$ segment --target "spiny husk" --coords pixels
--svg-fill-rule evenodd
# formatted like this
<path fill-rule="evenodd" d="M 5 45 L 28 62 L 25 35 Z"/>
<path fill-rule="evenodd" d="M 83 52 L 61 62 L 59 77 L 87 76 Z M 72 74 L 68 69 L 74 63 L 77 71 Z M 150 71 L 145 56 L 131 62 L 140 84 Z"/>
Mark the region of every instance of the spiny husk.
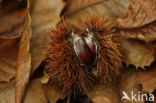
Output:
<path fill-rule="evenodd" d="M 96 35 L 94 36 L 97 40 L 99 45 L 98 51 L 98 55 L 97 66 L 96 68 L 98 72 L 97 77 L 98 78 L 105 82 L 107 80 L 111 80 L 119 75 L 119 69 L 121 66 L 121 60 L 120 58 L 121 56 L 118 49 L 118 44 L 114 43 L 108 36 L 108 35 L 112 34 L 113 31 L 111 26 L 110 23 L 107 23 L 106 20 L 101 17 L 97 16 L 94 16 L 90 18 L 85 22 L 86 27 L 90 30 Z"/>
<path fill-rule="evenodd" d="M 98 77 L 99 77 L 103 80 L 101 81 L 106 81 L 107 79 L 111 80 L 118 76 L 119 74 L 119 68 L 121 67 L 121 63 L 120 54 L 117 48 L 117 44 L 115 43 L 114 43 L 105 36 L 100 35 L 98 36 L 97 37 L 97 38 L 99 42 L 100 48 L 99 46 L 98 54 L 97 69 L 98 73 L 99 71 Z"/>
<path fill-rule="evenodd" d="M 120 54 L 118 50 L 118 45 L 112 41 L 111 40 L 108 36 L 108 35 L 112 34 L 112 27 L 103 19 L 97 16 L 94 16 L 87 20 L 85 23 L 90 32 L 94 34 L 94 37 L 98 44 L 96 67 L 95 67 L 97 72 L 95 76 L 90 74 L 86 72 L 82 66 L 81 66 L 79 61 L 78 61 L 72 46 L 73 46 L 70 41 L 69 43 L 70 31 L 71 29 L 68 23 L 65 21 L 57 25 L 57 27 L 50 30 L 50 41 L 48 47 L 47 55 L 48 59 L 47 60 L 47 64 L 45 69 L 47 73 L 50 77 L 52 83 L 62 87 L 65 93 L 69 93 L 76 90 L 80 90 L 82 92 L 80 93 L 85 93 L 87 89 L 93 86 L 99 79 L 104 82 L 107 80 L 111 80 L 117 76 L 119 75 L 119 68 L 121 67 L 121 63 Z"/>
<path fill-rule="evenodd" d="M 60 86 L 63 87 L 63 91 L 69 93 L 76 89 L 80 90 L 83 94 L 85 92 L 87 88 L 93 85 L 94 78 L 90 75 L 86 74 L 79 65 L 77 60 L 74 56 L 74 53 L 72 48 L 68 41 L 70 35 L 69 31 L 70 33 L 69 25 L 64 20 L 64 22 L 60 24 L 55 28 L 50 31 L 50 42 L 48 46 L 48 50 L 47 54 L 48 58 L 47 61 L 48 63 L 46 67 L 46 71 L 49 76 L 50 76 L 52 83 L 55 83 Z"/>
<path fill-rule="evenodd" d="M 113 32 L 112 27 L 112 25 L 108 22 L 105 21 L 107 20 L 103 18 L 98 16 L 93 16 L 89 18 L 87 18 L 87 20 L 85 22 L 85 26 L 90 30 L 93 32 L 96 32 L 102 35 L 108 35 L 112 33 Z"/>

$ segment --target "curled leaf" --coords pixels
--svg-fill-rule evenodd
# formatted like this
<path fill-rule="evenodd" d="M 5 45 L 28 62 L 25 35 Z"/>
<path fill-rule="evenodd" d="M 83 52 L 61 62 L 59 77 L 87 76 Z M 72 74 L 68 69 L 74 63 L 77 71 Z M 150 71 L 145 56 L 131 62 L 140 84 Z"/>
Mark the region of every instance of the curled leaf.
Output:
<path fill-rule="evenodd" d="M 118 27 L 123 37 L 128 38 L 133 38 L 145 41 L 146 42 L 150 42 L 156 40 L 156 5 L 156 1 L 154 0 L 136 0 L 130 5 L 128 10 L 125 16 L 117 20 L 116 26 Z"/>
<path fill-rule="evenodd" d="M 131 28 L 140 27 L 155 21 L 156 19 L 156 1 L 154 0 L 134 0 L 136 1 L 132 2 L 128 8 L 128 10 L 124 17 L 121 18 L 117 20 L 117 23 L 120 28 L 125 28 L 129 29 Z"/>
<path fill-rule="evenodd" d="M 31 35 L 30 21 L 30 17 L 28 9 L 27 12 L 26 20 L 25 24 L 25 28 L 21 35 L 19 49 L 17 61 L 16 68 L 16 75 L 15 80 L 16 78 L 15 93 L 15 97 L 16 103 L 21 103 L 22 101 L 22 99 L 24 95 L 25 88 L 29 80 L 29 77 L 31 69 L 31 57 L 29 51 L 29 44 L 30 46 L 29 42 Z"/>

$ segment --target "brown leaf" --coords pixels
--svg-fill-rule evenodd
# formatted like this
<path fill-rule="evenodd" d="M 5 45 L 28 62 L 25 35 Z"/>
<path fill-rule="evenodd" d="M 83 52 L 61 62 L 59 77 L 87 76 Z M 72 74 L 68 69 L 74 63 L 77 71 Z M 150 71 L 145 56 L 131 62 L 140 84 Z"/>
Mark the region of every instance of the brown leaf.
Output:
<path fill-rule="evenodd" d="M 14 95 L 12 94 L 14 90 L 10 89 L 13 87 L 15 81 L 13 79 L 11 82 L 7 83 L 1 82 L 0 85 L 0 103 L 12 103 L 13 102 L 14 103 Z"/>
<path fill-rule="evenodd" d="M 121 29 L 120 32 L 122 36 L 123 34 L 123 37 L 128 38 L 132 38 L 142 40 L 148 43 L 153 41 L 156 40 L 156 34 L 155 36 L 156 32 L 156 22 L 152 22 L 154 23 L 151 23 L 142 27 L 138 28 L 128 29 Z"/>
<path fill-rule="evenodd" d="M 43 88 L 42 90 L 42 86 L 40 82 L 40 79 L 35 79 L 31 81 L 30 82 L 26 90 L 26 92 L 25 97 L 23 101 L 25 102 L 23 103 L 48 103 L 48 99 L 46 97 L 47 94 L 45 94 Z"/>
<path fill-rule="evenodd" d="M 136 1 L 132 2 L 128 8 L 128 10 L 126 14 L 123 18 L 119 19 L 118 20 L 117 22 L 119 26 L 119 27 L 124 28 L 129 28 L 129 29 L 131 28 L 140 27 L 144 25 L 148 24 L 156 20 L 156 1 L 154 0 L 134 0 Z"/>
<path fill-rule="evenodd" d="M 44 89 L 43 91 L 42 86 L 40 82 L 40 79 L 35 79 L 31 81 L 28 86 L 26 90 L 27 90 L 27 91 L 25 95 L 25 99 L 24 97 L 23 103 L 48 103 L 48 99 L 46 97 L 44 93 Z M 15 95 L 15 91 L 14 86 L 13 84 L 5 84 L 2 88 L 1 85 L 3 84 L 0 84 L 0 91 L 1 89 L 0 94 L 0 103 L 15 103 L 15 97 L 14 99 Z"/>
<path fill-rule="evenodd" d="M 43 85 L 42 85 L 44 92 L 46 96 L 49 101 L 49 103 L 55 103 L 60 99 L 64 99 L 66 95 L 63 93 L 61 89 L 51 84 L 45 84 Z"/>
<path fill-rule="evenodd" d="M 9 88 L 5 90 L 0 92 L 0 102 L 3 103 L 15 103 L 15 100 L 14 95 L 15 97 L 14 93 L 14 89 L 13 88 Z"/>
<path fill-rule="evenodd" d="M 144 70 L 138 71 L 134 70 L 136 69 L 131 67 L 129 68 L 125 68 L 125 69 L 122 73 L 120 77 L 118 78 L 117 85 L 118 89 L 117 89 L 120 95 L 120 96 L 122 100 L 123 94 L 123 90 L 130 98 L 131 100 L 131 94 L 133 91 L 133 94 L 138 94 L 138 93 L 142 94 L 153 93 L 153 92 L 156 88 L 156 82 L 155 78 L 156 72 L 156 64 L 154 63 L 151 67 L 146 69 L 146 71 Z M 124 99 L 123 98 L 122 103 L 131 103 L 133 102 L 128 100 Z M 144 101 L 136 102 L 134 100 L 134 103 L 145 103 Z M 138 100 L 137 96 L 136 97 Z"/>
<path fill-rule="evenodd" d="M 82 0 L 69 0 L 69 1 L 65 7 L 63 11 L 67 11 L 65 12 L 69 15 L 73 15 L 71 14 L 78 12 L 82 9 L 83 9 L 89 6 L 95 5 L 99 3 L 102 3 L 104 1 L 102 0 L 84 0 L 86 1 Z M 78 6 L 73 6 L 76 5 Z"/>
<path fill-rule="evenodd" d="M 37 2 L 36 0 L 36 4 L 32 12 L 32 20 L 34 20 L 33 24 L 32 22 L 33 33 L 31 41 L 31 51 L 32 57 L 31 56 L 30 58 L 29 49 L 29 40 L 31 35 L 30 28 L 30 19 L 28 11 L 27 10 L 28 16 L 27 14 L 27 19 L 24 32 L 23 31 L 22 36 L 21 38 L 17 63 L 16 80 L 15 94 L 16 98 L 16 103 L 20 103 L 21 102 L 24 95 L 24 92 L 27 82 L 28 84 L 30 72 L 34 72 L 39 65 L 45 57 L 44 53 L 45 53 L 43 46 L 44 46 L 47 40 L 47 28 L 49 27 L 50 23 L 55 23 L 58 21 L 59 17 L 59 13 L 61 6 L 59 9 L 57 6 L 58 10 L 57 12 L 55 9 L 55 12 L 54 11 L 54 7 L 56 8 L 56 4 L 53 4 L 52 0 L 51 2 L 50 0 L 45 2 L 45 1 L 38 0 Z M 61 2 L 62 4 L 62 1 L 59 2 L 59 4 L 57 0 L 58 6 Z M 32 65 L 32 69 L 31 70 L 30 64 L 30 62 Z M 32 63 L 31 63 L 31 58 L 32 58 Z M 45 16 L 46 14 L 47 16 L 47 17 Z M 52 13 L 53 12 L 54 12 L 54 14 Z M 47 21 L 48 23 L 45 22 Z"/>
<path fill-rule="evenodd" d="M 139 81 L 142 85 L 143 87 L 143 91 L 145 91 L 150 93 L 154 92 L 152 91 L 156 89 L 156 64 L 155 64 L 153 65 L 145 71 L 139 71 L 138 73 L 138 77 Z"/>
<path fill-rule="evenodd" d="M 57 103 L 55 102 L 59 99 L 63 99 L 64 97 L 64 96 L 60 90 L 50 84 L 43 85 L 40 83 L 41 79 L 40 78 L 36 78 L 36 79 L 31 80 L 28 85 L 26 91 L 23 101 L 23 103 Z M 15 97 L 14 81 L 13 81 L 9 83 L 0 83 L 0 103 L 15 103 L 15 100 L 14 95 Z"/>
<path fill-rule="evenodd" d="M 45 51 L 46 53 L 45 45 L 47 44 L 48 40 L 48 31 L 50 30 L 51 26 L 55 26 L 58 22 L 60 20 L 60 16 L 59 16 L 62 9 L 64 5 L 63 1 L 61 0 L 36 0 L 36 2 L 34 6 L 31 14 L 32 22 L 32 35 L 30 49 L 31 54 L 32 58 L 32 68 L 31 73 L 33 73 L 37 68 L 43 60 L 44 58 L 45 60 Z"/>
<path fill-rule="evenodd" d="M 29 42 L 31 34 L 30 21 L 29 11 L 28 10 L 26 11 L 27 13 L 25 24 L 25 27 L 21 35 L 19 49 L 17 61 L 16 68 L 16 75 L 15 80 L 16 78 L 15 93 L 15 99 L 16 103 L 21 103 L 22 101 L 22 99 L 24 95 L 25 88 L 29 80 L 29 77 L 31 69 L 31 57 L 29 51 L 29 44 L 30 46 Z"/>
<path fill-rule="evenodd" d="M 146 66 L 150 66 L 153 61 L 155 60 L 153 48 L 149 45 L 143 42 L 131 39 L 122 39 L 118 42 L 120 42 L 120 50 L 123 56 L 123 60 L 127 65 L 132 64 L 136 66 L 137 69 L 139 67 L 144 68 Z"/>
<path fill-rule="evenodd" d="M 130 5 L 128 10 L 125 16 L 117 20 L 117 26 L 120 30 L 121 34 L 126 38 L 133 38 L 142 40 L 146 42 L 150 42 L 156 40 L 156 8 L 156 1 L 154 0 L 136 0 Z"/>
<path fill-rule="evenodd" d="M 137 78 L 138 76 L 137 72 L 133 70 L 125 70 L 119 78 L 117 84 L 118 89 L 117 89 L 121 99 L 119 99 L 123 102 L 121 103 L 139 103 L 137 102 L 133 102 L 125 99 L 122 100 L 123 94 L 124 91 L 128 96 L 128 98 L 129 96 L 131 100 L 131 92 L 135 93 L 133 94 L 137 94 L 137 93 L 142 91 L 142 86 L 138 80 Z M 140 103 L 145 103 L 143 102 L 139 102 Z M 130 69 L 132 69 L 131 67 Z"/>
<path fill-rule="evenodd" d="M 9 82 L 15 75 L 15 68 L 17 56 L 18 48 L 18 39 L 14 38 L 16 39 L 0 39 L 0 44 L 1 42 L 0 49 L 0 57 L 1 55 L 0 62 L 0 76 L 1 74 L 0 78 L 0 82 L 1 81 Z"/>
<path fill-rule="evenodd" d="M 24 28 L 24 24 L 26 13 L 26 0 L 18 1 L 11 0 L 11 1 L 10 1 L 7 0 L 3 1 L 0 7 L 0 28 L 1 26 L 0 31 L 0 37 L 3 38 L 15 38 L 20 37 L 21 33 Z"/>
<path fill-rule="evenodd" d="M 81 21 L 85 20 L 86 17 L 89 17 L 95 15 L 104 16 L 102 17 L 108 18 L 114 21 L 115 20 L 120 16 L 122 16 L 125 12 L 126 11 L 129 4 L 132 0 L 102 0 L 72 0 L 67 6 L 64 10 L 65 16 L 66 14 L 68 19 L 73 25 L 73 26 L 78 28 L 81 29 L 83 28 L 83 25 Z"/>
<path fill-rule="evenodd" d="M 120 99 L 119 101 L 120 98 L 116 89 L 118 88 L 116 88 L 114 83 L 108 83 L 104 85 L 102 84 L 97 84 L 97 86 L 95 86 L 93 90 L 89 90 L 87 94 L 87 95 L 89 98 L 90 99 L 95 103 L 120 103 Z"/>
<path fill-rule="evenodd" d="M 25 18 L 26 12 L 25 14 L 26 3 L 24 0 L 19 2 L 12 0 L 4 0 L 6 1 L 1 1 L 0 8 L 0 43 L 1 43 L 0 48 L 0 57 L 1 55 L 0 62 L 0 81 L 2 81 L 9 82 L 13 77 L 14 79 L 15 74 L 16 58 L 17 60 L 18 44 L 19 38 L 24 27 Z"/>

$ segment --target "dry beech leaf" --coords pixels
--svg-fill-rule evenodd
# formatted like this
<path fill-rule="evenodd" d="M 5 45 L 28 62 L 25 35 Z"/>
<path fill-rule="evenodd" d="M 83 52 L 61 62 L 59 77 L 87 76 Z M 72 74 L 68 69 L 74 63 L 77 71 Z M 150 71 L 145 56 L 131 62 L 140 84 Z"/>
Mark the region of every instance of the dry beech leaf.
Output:
<path fill-rule="evenodd" d="M 1 74 L 0 78 L 0 81 L 8 82 L 13 78 L 14 78 L 16 70 L 15 69 L 17 56 L 18 48 L 18 39 L 16 38 L 14 39 L 0 39 L 0 44 L 1 42 L 0 49 L 0 57 L 1 55 L 0 62 L 0 76 Z"/>
<path fill-rule="evenodd" d="M 41 79 L 40 78 L 36 78 L 36 79 L 31 80 L 28 85 L 27 87 L 23 101 L 23 103 L 57 103 L 55 102 L 59 99 L 63 99 L 64 97 L 64 96 L 60 90 L 56 88 L 51 86 L 51 84 L 42 85 L 40 82 Z M 15 103 L 15 98 L 14 98 L 15 96 L 14 81 L 13 81 L 9 83 L 0 83 L 0 102 L 3 103 Z"/>
<path fill-rule="evenodd" d="M 81 21 L 85 20 L 86 17 L 89 17 L 94 15 L 105 16 L 103 17 L 108 18 L 114 21 L 115 20 L 119 17 L 125 14 L 126 9 L 127 11 L 128 6 L 131 2 L 133 0 L 72 0 L 72 1 L 68 3 L 66 7 L 64 9 L 62 14 L 65 14 L 70 22 L 74 25 L 72 26 L 79 28 L 77 29 L 82 29 L 83 27 L 83 25 Z"/>
<path fill-rule="evenodd" d="M 2 82 L 0 84 L 0 102 L 3 103 L 14 103 L 15 102 L 14 97 L 13 93 L 12 95 L 13 91 L 11 88 L 13 87 L 15 81 L 13 80 L 8 83 L 4 82 Z"/>
<path fill-rule="evenodd" d="M 19 42 L 18 36 L 19 38 L 24 27 L 25 18 L 26 12 L 25 14 L 26 3 L 25 1 L 21 1 L 19 2 L 11 0 L 11 1 L 6 0 L 2 2 L 1 1 L 0 8 L 0 43 L 1 43 L 0 48 L 0 57 L 1 55 L 0 62 L 0 81 L 8 82 L 12 79 L 14 78 L 16 70 L 15 71 L 16 66 L 16 62 L 18 49 L 18 40 Z M 8 7 L 9 5 L 9 9 Z"/>
<path fill-rule="evenodd" d="M 37 68 L 43 60 L 44 58 L 45 60 L 45 51 L 46 53 L 45 45 L 47 44 L 48 40 L 48 31 L 49 31 L 51 27 L 56 25 L 60 19 L 60 13 L 62 9 L 64 6 L 64 4 L 62 0 L 36 0 L 35 4 L 31 13 L 32 25 L 32 37 L 30 43 L 30 51 L 32 58 L 32 68 L 31 73 L 33 73 Z"/>
<path fill-rule="evenodd" d="M 42 85 L 42 87 L 43 89 L 47 99 L 48 99 L 49 103 L 55 103 L 60 99 L 64 100 L 62 99 L 64 99 L 66 95 L 63 93 L 61 89 L 51 84 L 46 84 Z"/>
<path fill-rule="evenodd" d="M 19 47 L 18 57 L 17 58 L 16 71 L 16 75 L 15 80 L 16 78 L 15 89 L 15 99 L 16 103 L 21 103 L 22 101 L 22 99 L 24 95 L 25 88 L 29 80 L 29 77 L 31 69 L 31 57 L 29 51 L 30 44 L 29 43 L 31 35 L 30 21 L 30 17 L 28 9 L 26 12 L 27 12 L 26 18 L 25 27 L 21 35 Z"/>
<path fill-rule="evenodd" d="M 8 83 L 9 82 L 0 82 L 0 92 L 4 91 L 9 88 L 13 86 L 15 84 L 15 80 L 14 79 L 12 80 Z"/>
<path fill-rule="evenodd" d="M 123 57 L 123 61 L 127 64 L 127 66 L 130 64 L 132 64 L 136 66 L 137 69 L 139 67 L 144 68 L 146 66 L 150 66 L 151 64 L 154 60 L 155 59 L 154 54 L 153 48 L 149 45 L 144 43 L 144 42 L 139 41 L 131 39 L 122 39 L 118 42 L 120 42 L 120 50 Z"/>
<path fill-rule="evenodd" d="M 150 42 L 156 40 L 156 5 L 156 0 L 136 0 L 130 5 L 128 10 L 125 16 L 117 20 L 117 24 L 116 25 L 119 29 L 122 35 L 126 38 L 133 38 L 145 41 L 146 42 Z"/>
<path fill-rule="evenodd" d="M 129 28 L 129 29 L 131 28 L 140 27 L 144 25 L 148 24 L 156 20 L 156 1 L 154 0 L 135 0 L 135 1 L 131 3 L 126 14 L 123 18 L 118 19 L 119 27 L 124 28 Z"/>
<path fill-rule="evenodd" d="M 141 70 L 143 71 L 136 71 L 135 68 L 133 68 L 131 67 L 124 71 L 122 73 L 118 79 L 117 84 L 118 89 L 116 89 L 120 91 L 118 91 L 120 95 L 121 98 L 123 95 L 123 91 L 129 96 L 127 97 L 131 97 L 131 93 L 136 94 L 141 93 L 139 94 L 143 93 L 141 94 L 149 93 L 153 93 L 153 92 L 156 88 L 156 82 L 155 78 L 156 72 L 156 66 L 155 64 L 149 68 L 145 71 Z M 121 102 L 124 103 L 132 103 L 132 101 L 130 101 L 125 99 Z M 133 102 L 135 103 L 146 103 L 142 101 L 138 102 Z"/>
<path fill-rule="evenodd" d="M 118 79 L 117 85 L 118 89 L 116 90 L 119 90 L 120 99 L 122 102 L 123 103 L 133 103 L 133 102 L 128 100 L 125 99 L 121 100 L 123 95 L 123 90 L 126 94 L 127 92 L 128 97 L 131 97 L 131 92 L 133 91 L 134 94 L 138 93 L 140 90 L 141 92 L 142 86 L 138 80 L 137 78 L 138 76 L 137 72 L 133 70 L 125 70 L 122 74 Z M 140 103 L 145 103 L 143 102 L 139 102 Z M 134 102 L 134 103 L 137 103 L 137 102 Z"/>
<path fill-rule="evenodd" d="M 26 90 L 25 99 L 24 97 L 23 103 L 48 103 L 48 101 L 49 101 L 45 95 L 46 95 L 43 89 L 42 90 L 42 86 L 40 82 L 40 79 L 35 79 L 31 81 L 30 81 L 28 86 Z M 8 84 L 4 84 L 6 85 L 0 83 L 0 102 L 3 103 L 15 103 L 15 97 L 14 99 L 15 95 L 15 92 L 14 85 L 10 83 Z M 4 86 L 1 86 L 1 85 L 5 85 Z"/>
<path fill-rule="evenodd" d="M 34 72 L 36 68 L 37 68 L 44 58 L 44 52 L 46 51 L 42 50 L 45 48 L 43 46 L 46 44 L 47 32 L 50 27 L 50 24 L 53 23 L 58 22 L 59 16 L 58 16 L 60 8 L 59 8 L 57 12 L 54 8 L 55 7 L 56 9 L 56 7 L 53 1 L 50 0 L 46 2 L 42 0 L 43 1 L 40 0 L 36 1 L 36 4 L 32 12 L 32 20 L 34 21 L 32 24 L 33 33 L 32 37 L 31 42 L 29 41 L 30 39 L 31 34 L 30 23 L 30 19 L 28 11 L 26 12 L 28 13 L 27 15 L 25 29 L 23 32 L 21 37 L 19 50 L 17 62 L 16 80 L 15 93 L 16 99 L 16 103 L 21 103 L 22 99 L 24 95 L 25 88 L 29 80 L 30 73 Z M 31 49 L 30 53 L 29 52 L 29 42 L 31 43 Z M 54 10 L 55 10 L 56 16 L 53 15 Z M 48 25 L 45 20 L 48 20 L 49 18 Z M 57 2 L 55 1 L 59 6 L 58 0 Z M 30 57 L 30 54 L 31 52 L 32 57 Z M 32 69 L 31 67 L 30 63 L 31 64 L 32 64 Z M 45 15 L 47 15 L 47 19 L 46 17 Z M 48 3 L 49 5 L 49 6 L 47 5 Z M 53 16 L 54 18 L 54 19 L 52 18 Z M 44 25 L 41 24 L 43 23 Z M 43 9 L 43 13 L 42 11 Z M 31 61 L 32 58 L 32 62 Z M 41 21 L 42 20 L 44 21 Z"/>
<path fill-rule="evenodd" d="M 97 5 L 95 4 L 101 3 L 105 0 L 69 0 L 69 1 L 66 6 L 65 5 L 64 12 L 65 10 L 67 14 L 70 15 L 74 14 L 74 13 L 78 12 L 82 9 L 86 8 L 88 6 Z M 76 5 L 78 6 L 73 6 Z"/>
<path fill-rule="evenodd" d="M 13 87 L 9 87 L 11 88 L 4 89 L 4 91 L 1 91 L 0 94 L 0 102 L 3 103 L 15 103 L 15 97 L 14 99 L 15 94 L 14 96 L 14 91 Z"/>
<path fill-rule="evenodd" d="M 112 82 L 113 83 L 108 83 L 104 85 L 102 84 L 96 84 L 98 85 L 94 87 L 93 90 L 89 90 L 87 93 L 88 98 L 94 102 L 95 103 L 119 103 L 120 102 L 120 98 L 117 91 L 116 84 Z"/>
<path fill-rule="evenodd" d="M 155 64 L 153 65 L 145 71 L 139 71 L 138 73 L 138 77 L 139 81 L 142 85 L 143 87 L 143 91 L 145 91 L 150 93 L 154 92 L 152 91 L 156 89 L 156 64 Z"/>
<path fill-rule="evenodd" d="M 48 103 L 48 99 L 46 97 L 47 94 L 44 94 L 44 89 L 43 91 L 42 86 L 40 82 L 40 79 L 35 79 L 31 81 L 30 81 L 28 86 L 26 90 L 25 98 L 23 99 L 24 103 Z"/>
<path fill-rule="evenodd" d="M 5 0 L 1 3 L 0 8 L 0 28 L 1 26 L 0 31 L 0 38 L 15 38 L 20 37 L 22 30 L 23 32 L 25 19 L 26 13 L 26 0 L 17 1 L 13 0 L 9 1 L 10 0 Z"/>

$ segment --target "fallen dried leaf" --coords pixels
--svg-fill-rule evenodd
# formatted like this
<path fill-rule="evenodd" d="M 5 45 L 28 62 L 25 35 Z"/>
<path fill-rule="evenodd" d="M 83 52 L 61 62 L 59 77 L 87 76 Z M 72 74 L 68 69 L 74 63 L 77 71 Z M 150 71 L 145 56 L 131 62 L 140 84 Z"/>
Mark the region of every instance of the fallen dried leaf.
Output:
<path fill-rule="evenodd" d="M 18 39 L 14 38 L 16 39 L 0 39 L 1 46 L 0 47 L 0 58 L 1 56 L 0 61 L 0 76 L 1 74 L 0 79 L 0 81 L 9 82 L 13 77 L 14 79 L 16 69 L 15 71 L 15 69 L 17 56 L 18 48 Z"/>
<path fill-rule="evenodd" d="M 36 2 L 34 6 L 31 14 L 32 22 L 32 37 L 30 43 L 30 51 L 32 58 L 32 68 L 31 73 L 33 73 L 44 59 L 45 59 L 46 48 L 45 47 L 48 41 L 48 31 L 50 30 L 51 26 L 55 26 L 58 22 L 60 19 L 60 13 L 64 5 L 63 1 L 61 0 L 36 0 Z"/>
<path fill-rule="evenodd" d="M 44 94 L 44 89 L 43 91 L 42 86 L 40 82 L 40 79 L 35 79 L 31 81 L 30 81 L 28 86 L 26 90 L 25 99 L 24 97 L 23 103 L 48 103 L 49 100 L 47 99 L 45 95 L 47 94 Z M 15 92 L 14 85 L 9 83 L 10 84 L 5 84 L 2 88 L 1 85 L 2 85 L 0 82 L 0 91 L 1 89 L 0 94 L 0 102 L 3 103 L 15 103 L 15 97 L 14 99 L 15 95 Z M 7 89 L 6 87 L 7 85 Z"/>
<path fill-rule="evenodd" d="M 0 102 L 3 103 L 15 103 L 15 100 L 14 95 L 15 97 L 14 93 L 14 89 L 10 87 L 11 88 L 5 89 L 5 90 L 0 92 Z"/>
<path fill-rule="evenodd" d="M 137 78 L 138 76 L 136 71 L 132 70 L 125 70 L 119 78 L 117 84 L 118 89 L 116 90 L 120 90 L 118 92 L 120 96 L 120 101 L 121 99 L 122 103 L 132 103 L 132 101 L 130 100 L 123 99 L 122 101 L 123 93 L 124 92 L 129 96 L 127 97 L 131 97 L 131 93 L 133 92 L 135 94 L 139 92 L 141 92 L 142 88 L 142 86 L 139 82 Z M 140 103 L 145 103 L 143 102 L 139 102 Z M 139 103 L 137 102 L 135 102 L 135 103 Z"/>
<path fill-rule="evenodd" d="M 0 82 L 0 92 L 4 91 L 11 87 L 15 84 L 15 80 L 14 79 L 12 80 L 8 83 L 9 82 Z"/>
<path fill-rule="evenodd" d="M 118 42 L 120 42 L 120 49 L 121 53 L 123 56 L 123 60 L 127 65 L 127 66 L 131 64 L 135 65 L 137 69 L 139 67 L 143 68 L 147 66 L 150 66 L 153 61 L 155 60 L 153 48 L 150 45 L 146 44 L 143 42 L 131 39 L 122 39 Z"/>
<path fill-rule="evenodd" d="M 95 15 L 104 16 L 102 17 L 109 18 L 114 21 L 115 20 L 120 16 L 124 15 L 126 10 L 127 10 L 128 5 L 129 5 L 132 0 L 80 0 L 82 1 L 78 0 L 72 0 L 72 1 L 68 3 L 66 7 L 64 9 L 62 14 L 68 15 L 67 16 L 68 20 L 73 24 L 73 26 L 78 28 L 79 29 L 83 29 L 83 25 L 81 21 L 85 20 L 84 19 L 84 18 L 89 17 Z"/>
<path fill-rule="evenodd" d="M 153 93 L 156 88 L 156 79 L 155 81 L 156 70 L 155 68 L 156 64 L 155 64 L 150 67 L 151 68 L 146 69 L 146 72 L 145 70 L 137 71 L 136 71 L 134 67 L 126 68 L 128 70 L 124 70 L 119 78 L 118 77 L 117 85 L 121 99 L 122 99 L 123 96 L 123 92 L 125 92 L 131 100 L 132 95 L 131 93 L 133 92 L 134 95 L 137 94 L 136 98 L 138 99 L 137 96 L 138 98 L 138 93 L 143 94 L 149 93 Z M 132 103 L 132 101 L 130 100 L 123 99 L 125 100 L 122 100 L 122 103 Z M 134 101 L 134 103 L 146 103 L 143 101 L 137 101 L 139 102 Z M 141 96 L 140 98 L 142 98 Z M 152 103 L 154 103 L 153 101 Z"/>
<path fill-rule="evenodd" d="M 47 98 L 46 97 L 47 94 L 45 94 L 43 88 L 42 90 L 42 86 L 40 82 L 40 79 L 35 79 L 31 81 L 30 80 L 28 87 L 27 86 L 25 97 L 23 101 L 25 102 L 23 103 L 49 103 Z"/>
<path fill-rule="evenodd" d="M 150 42 L 156 40 L 156 5 L 156 1 L 154 0 L 136 0 L 130 5 L 128 10 L 125 16 L 117 20 L 116 26 L 118 27 L 120 31 L 123 36 L 123 37 L 128 38 L 133 38 L 145 41 L 146 42 Z"/>
<path fill-rule="evenodd" d="M 69 1 L 65 7 L 63 11 L 64 12 L 65 11 L 68 15 L 72 15 L 74 13 L 78 12 L 82 9 L 86 8 L 86 7 L 95 5 L 99 3 L 102 3 L 104 1 L 102 0 L 84 0 L 86 1 L 82 0 L 69 0 Z M 73 6 L 76 5 L 78 6 Z"/>
<path fill-rule="evenodd" d="M 108 83 L 104 85 L 99 84 L 96 86 L 95 86 L 93 90 L 88 91 L 87 95 L 89 99 L 93 101 L 95 103 L 118 103 L 121 101 L 119 100 L 120 98 L 118 94 L 116 86 L 115 88 L 116 84 L 112 82 L 113 83 Z"/>
<path fill-rule="evenodd" d="M 31 35 L 30 24 L 30 19 L 28 11 L 27 12 L 26 24 L 24 32 L 22 34 L 21 38 L 17 63 L 16 80 L 15 93 L 16 99 L 16 103 L 21 103 L 22 99 L 24 95 L 25 88 L 29 80 L 29 75 L 34 72 L 45 57 L 44 52 L 45 54 L 45 51 L 43 47 L 46 44 L 47 40 L 47 32 L 50 27 L 50 23 L 54 23 L 58 22 L 59 16 L 59 11 L 61 11 L 61 9 L 59 9 L 63 6 L 59 6 L 61 7 L 57 9 L 59 10 L 54 12 L 54 9 L 55 6 L 55 9 L 57 5 L 53 3 L 55 2 L 59 4 L 63 3 L 62 2 L 61 0 L 59 1 L 61 2 L 48 0 L 46 2 L 44 1 L 39 0 L 35 2 L 37 3 L 36 4 L 32 12 L 32 20 L 34 20 L 33 24 L 32 22 L 33 33 L 31 41 L 31 49 L 32 61 L 31 63 L 31 59 L 29 51 L 29 40 Z M 30 67 L 30 63 L 32 64 L 32 68 Z M 47 24 L 45 20 L 49 21 L 48 22 L 48 24 Z M 48 16 L 46 17 L 45 18 L 45 13 Z M 53 11 L 54 13 L 55 14 L 52 13 Z M 46 5 L 48 4 L 49 6 Z M 54 17 L 53 19 L 51 18 Z M 41 21 L 42 20 L 44 21 Z"/>
<path fill-rule="evenodd" d="M 25 11 L 26 7 L 26 0 L 18 1 L 13 0 L 9 1 L 5 0 L 4 3 L 3 1 L 0 7 L 0 28 L 1 26 L 0 31 L 0 38 L 15 38 L 20 37 L 22 30 L 23 32 L 25 19 L 26 13 Z"/>
<path fill-rule="evenodd" d="M 0 85 L 0 102 L 3 103 L 14 103 L 15 102 L 13 92 L 15 90 L 10 89 L 14 86 L 15 81 L 13 79 L 11 82 L 7 83 L 1 82 Z"/>
<path fill-rule="evenodd" d="M 128 10 L 125 16 L 124 17 L 117 20 L 118 26 L 122 28 L 129 28 L 129 29 L 131 28 L 140 27 L 144 25 L 148 24 L 156 20 L 156 1 L 154 0 L 136 0 L 130 4 L 128 8 Z"/>
<path fill-rule="evenodd" d="M 22 99 L 24 95 L 25 88 L 29 80 L 29 77 L 31 69 L 31 57 L 29 51 L 29 46 L 30 48 L 29 44 L 30 46 L 29 42 L 31 35 L 30 21 L 30 17 L 28 9 L 26 12 L 27 12 L 25 26 L 24 30 L 21 35 L 19 49 L 17 61 L 16 68 L 16 75 L 15 80 L 16 78 L 15 93 L 15 99 L 16 103 L 21 103 L 22 101 Z"/>
<path fill-rule="evenodd" d="M 24 27 L 25 18 L 26 12 L 25 14 L 26 3 L 24 0 L 22 1 L 17 1 L 19 2 L 12 0 L 13 1 L 4 0 L 6 1 L 2 1 L 0 5 L 0 40 L 1 45 L 0 46 L 0 57 L 1 55 L 0 62 L 0 72 L 1 76 L 0 77 L 0 81 L 9 82 L 13 77 L 14 79 L 15 73 L 15 69 L 17 56 L 18 48 L 19 42 L 18 44 L 19 39 L 17 38 L 19 38 Z"/>
<path fill-rule="evenodd" d="M 145 71 L 139 71 L 138 73 L 138 77 L 139 81 L 142 85 L 143 87 L 143 91 L 145 91 L 149 93 L 152 93 L 156 88 L 156 64 L 153 65 Z"/>
<path fill-rule="evenodd" d="M 44 91 L 47 98 L 49 102 L 50 103 L 58 103 L 56 102 L 60 99 L 64 99 L 66 96 L 62 91 L 61 89 L 51 84 L 46 84 L 42 85 Z"/>

